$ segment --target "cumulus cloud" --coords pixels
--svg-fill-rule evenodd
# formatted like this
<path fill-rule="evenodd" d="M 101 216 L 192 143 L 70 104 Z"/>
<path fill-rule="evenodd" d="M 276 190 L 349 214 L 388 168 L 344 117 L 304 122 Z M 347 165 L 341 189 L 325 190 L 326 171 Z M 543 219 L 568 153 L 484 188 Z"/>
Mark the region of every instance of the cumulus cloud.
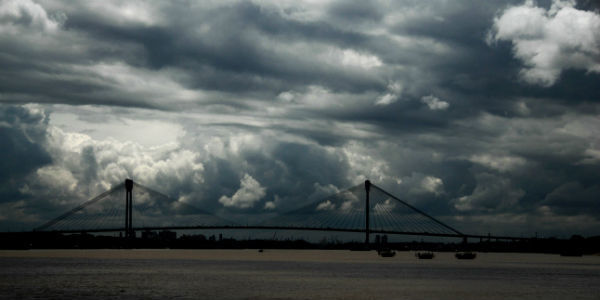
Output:
<path fill-rule="evenodd" d="M 259 182 L 254 179 L 253 177 L 248 174 L 244 174 L 244 177 L 240 181 L 240 188 L 231 197 L 225 196 L 220 197 L 218 201 L 226 207 L 249 208 L 254 206 L 256 202 L 263 198 L 266 195 L 265 188 L 261 186 Z"/>
<path fill-rule="evenodd" d="M 449 107 L 449 103 L 445 101 L 443 101 L 436 97 L 432 95 L 427 95 L 429 96 L 424 96 L 421 98 L 421 102 L 422 102 L 428 106 L 430 110 L 445 110 Z"/>
<path fill-rule="evenodd" d="M 52 165 L 41 167 L 28 176 L 28 180 L 20 189 L 27 194 L 46 197 L 47 201 L 62 205 L 73 205 L 102 192 L 121 182 L 126 178 L 132 178 L 139 183 L 151 186 L 159 190 L 168 191 L 185 183 L 196 185 L 203 183 L 203 172 L 204 168 L 197 153 L 175 147 L 165 147 L 147 148 L 138 144 L 113 140 L 97 141 L 84 134 L 68 133 L 54 127 L 50 127 L 47 134 L 48 138 L 46 148 L 52 158 Z"/>
<path fill-rule="evenodd" d="M 388 85 L 387 92 L 376 99 L 375 103 L 376 105 L 385 106 L 395 102 L 400 98 L 403 90 L 403 85 L 399 82 L 393 82 Z"/>
<path fill-rule="evenodd" d="M 329 200 L 327 200 L 323 202 L 318 204 L 316 208 L 317 211 L 326 210 L 334 210 L 335 208 L 335 204 L 334 204 Z"/>
<path fill-rule="evenodd" d="M 455 202 L 454 207 L 460 211 L 480 211 L 505 210 L 513 208 L 517 205 L 519 200 L 525 195 L 525 191 L 519 188 L 514 187 L 510 179 L 501 177 L 488 173 L 481 173 L 476 176 L 477 181 L 477 185 L 473 191 L 472 194 L 460 197 Z"/>
<path fill-rule="evenodd" d="M 396 202 L 395 202 L 388 198 L 384 202 L 375 204 L 374 208 L 373 206 L 373 210 L 376 214 L 377 213 L 383 214 L 388 213 L 393 210 L 396 206 Z"/>
<path fill-rule="evenodd" d="M 338 191 L 335 184 L 318 185 L 332 176 L 328 173 L 345 174 L 343 161 L 334 152 L 330 153 L 317 145 L 291 143 L 247 133 L 206 140 L 201 139 L 201 144 L 196 144 L 193 138 L 187 137 L 163 144 L 144 145 L 129 141 L 127 137 L 116 135 L 123 140 L 118 140 L 113 137 L 95 138 L 87 134 L 66 131 L 48 121 L 50 113 L 36 105 L 21 106 L 1 106 L 5 114 L 1 114 L 2 134 L 7 133 L 6 140 L 18 142 L 19 153 L 30 156 L 25 160 L 32 163 L 31 167 L 23 163 L 18 164 L 12 169 L 5 161 L 1 178 L 7 178 L 0 186 L 0 192 L 6 192 L 6 201 L 14 201 L 26 198 L 31 200 L 20 206 L 24 209 L 32 209 L 38 205 L 43 205 L 49 209 L 36 212 L 29 220 L 35 219 L 39 221 L 53 217 L 129 178 L 181 201 L 212 211 L 222 208 L 255 208 L 257 202 L 265 198 L 270 190 L 273 201 L 266 201 L 262 207 L 268 211 L 276 208 L 293 209 L 301 200 L 327 196 Z M 247 175 L 237 182 L 229 180 L 239 172 L 258 172 L 272 188 L 263 187 L 257 178 Z M 12 148 L 8 142 L 0 153 L 10 158 L 19 157 L 17 153 L 5 152 Z M 85 118 L 96 119 L 89 107 L 78 111 Z M 224 195 L 238 184 L 240 189 L 228 197 Z M 349 186 L 345 181 L 332 181 L 343 186 Z M 5 219 L 6 223 L 15 222 L 13 218 Z M 30 147 L 37 152 L 28 152 L 25 147 Z M 98 116 L 103 115 L 106 111 L 99 109 Z M 310 178 L 299 183 L 297 178 Z M 131 117 L 131 110 L 123 115 Z M 253 164 L 246 163 L 251 158 Z M 81 128 L 91 127 L 87 124 Z"/>
<path fill-rule="evenodd" d="M 600 150 L 594 149 L 588 149 L 585 151 L 585 155 L 586 157 L 579 163 L 586 164 L 600 164 Z"/>
<path fill-rule="evenodd" d="M 267 201 L 266 203 L 265 201 L 264 209 L 271 210 L 276 208 L 276 205 L 274 201 Z"/>
<path fill-rule="evenodd" d="M 526 160 L 520 157 L 514 157 L 498 155 L 482 154 L 480 155 L 475 155 L 470 158 L 471 161 L 502 172 L 510 171 L 516 168 L 523 166 L 526 162 Z"/>
<path fill-rule="evenodd" d="M 443 181 L 439 178 L 438 178 L 431 176 L 426 176 L 422 179 L 421 183 L 421 187 L 426 191 L 431 193 L 438 194 L 443 193 Z"/>
<path fill-rule="evenodd" d="M 347 212 L 351 211 L 354 207 L 354 204 L 357 202 L 349 201 L 344 201 L 340 206 L 340 210 L 343 212 Z"/>
<path fill-rule="evenodd" d="M 559 79 L 562 72 L 569 69 L 578 69 L 590 72 L 600 73 L 600 62 L 598 58 L 600 54 L 600 15 L 596 12 L 579 10 L 575 8 L 575 1 L 554 0 L 549 10 L 537 6 L 530 0 L 521 5 L 509 7 L 494 19 L 494 25 L 490 38 L 496 41 L 512 41 L 514 55 L 524 63 L 525 67 L 521 70 L 520 75 L 526 82 L 548 87 L 553 85 Z"/>
<path fill-rule="evenodd" d="M 54 16 L 54 18 L 51 18 L 42 6 L 30 0 L 7 0 L 0 3 L 0 31 L 7 31 L 10 33 L 16 33 L 16 26 L 22 26 L 32 28 L 41 31 L 55 31 L 60 25 L 60 21 L 64 21 L 64 14 Z"/>
<path fill-rule="evenodd" d="M 347 191 L 340 194 L 340 200 L 342 200 L 343 201 L 339 207 L 340 211 L 347 213 L 355 209 L 361 209 L 361 203 L 360 199 L 358 199 L 356 194 L 355 194 L 351 192 Z"/>

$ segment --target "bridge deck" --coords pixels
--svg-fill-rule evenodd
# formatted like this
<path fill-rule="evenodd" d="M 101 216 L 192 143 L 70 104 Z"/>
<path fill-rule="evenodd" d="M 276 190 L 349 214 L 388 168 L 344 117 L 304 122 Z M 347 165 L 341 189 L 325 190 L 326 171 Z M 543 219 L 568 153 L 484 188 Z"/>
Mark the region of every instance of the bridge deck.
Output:
<path fill-rule="evenodd" d="M 358 233 L 365 233 L 365 229 L 352 229 L 330 228 L 306 227 L 263 226 L 170 226 L 166 227 L 147 227 L 133 228 L 134 231 L 147 231 L 170 230 L 280 230 L 293 231 L 297 230 L 304 231 L 341 232 Z M 405 235 L 414 236 L 444 237 L 457 238 L 479 238 L 505 240 L 529 240 L 532 238 L 504 236 L 487 235 L 465 234 L 446 234 L 440 233 L 418 232 L 390 231 L 391 230 L 369 230 L 370 233 L 375 234 Z M 51 231 L 49 232 L 64 233 L 88 233 L 111 232 L 122 232 L 124 228 L 107 228 L 103 229 L 79 230 L 61 230 Z"/>

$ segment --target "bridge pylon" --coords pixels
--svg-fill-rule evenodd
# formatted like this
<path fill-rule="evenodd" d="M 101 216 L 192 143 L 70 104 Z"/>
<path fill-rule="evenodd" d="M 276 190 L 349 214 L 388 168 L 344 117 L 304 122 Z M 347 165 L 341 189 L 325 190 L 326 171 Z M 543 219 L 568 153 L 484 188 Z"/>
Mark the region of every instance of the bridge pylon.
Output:
<path fill-rule="evenodd" d="M 126 208 L 125 219 L 125 237 L 127 238 L 131 238 L 135 237 L 135 232 L 133 231 L 132 220 L 132 200 L 133 180 L 129 179 L 125 180 L 126 195 L 125 204 Z"/>
<path fill-rule="evenodd" d="M 369 215 L 370 205 L 370 201 L 369 196 L 371 184 L 369 180 L 365 180 L 365 192 L 366 196 L 365 201 L 365 245 L 368 249 L 369 245 L 370 229 L 369 223 L 370 225 Z"/>

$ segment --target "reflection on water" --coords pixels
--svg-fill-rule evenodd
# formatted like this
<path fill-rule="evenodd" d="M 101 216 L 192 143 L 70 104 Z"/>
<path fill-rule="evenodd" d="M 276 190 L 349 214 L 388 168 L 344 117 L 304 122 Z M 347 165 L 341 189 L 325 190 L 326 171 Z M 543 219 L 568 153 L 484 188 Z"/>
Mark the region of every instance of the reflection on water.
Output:
<path fill-rule="evenodd" d="M 452 253 L 437 253 L 434 260 L 417 260 L 412 252 L 399 252 L 394 258 L 383 258 L 372 252 L 289 250 L 266 250 L 261 253 L 255 250 L 32 250 L 28 251 L 0 251 L 0 298 L 69 298 L 100 299 L 111 298 L 184 299 L 408 299 L 596 299 L 600 293 L 600 256 L 562 257 L 556 255 L 479 253 L 477 259 L 470 261 L 456 260 Z"/>

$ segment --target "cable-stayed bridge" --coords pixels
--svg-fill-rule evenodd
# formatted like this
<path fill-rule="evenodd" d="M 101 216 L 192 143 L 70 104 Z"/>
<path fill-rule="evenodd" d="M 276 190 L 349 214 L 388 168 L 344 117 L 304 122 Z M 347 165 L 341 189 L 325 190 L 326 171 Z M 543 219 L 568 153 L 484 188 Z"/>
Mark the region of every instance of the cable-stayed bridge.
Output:
<path fill-rule="evenodd" d="M 327 197 L 318 200 L 288 212 L 279 214 L 253 223 L 241 224 L 178 201 L 156 191 L 127 179 L 122 183 L 80 205 L 35 229 L 35 231 L 48 231 L 66 233 L 93 232 L 124 232 L 126 237 L 134 237 L 136 231 L 157 230 L 232 229 L 304 230 L 319 231 L 357 232 L 365 233 L 365 242 L 369 243 L 369 234 L 391 234 L 467 238 L 524 239 L 519 237 L 483 236 L 463 233 L 396 197 L 368 181 Z"/>

